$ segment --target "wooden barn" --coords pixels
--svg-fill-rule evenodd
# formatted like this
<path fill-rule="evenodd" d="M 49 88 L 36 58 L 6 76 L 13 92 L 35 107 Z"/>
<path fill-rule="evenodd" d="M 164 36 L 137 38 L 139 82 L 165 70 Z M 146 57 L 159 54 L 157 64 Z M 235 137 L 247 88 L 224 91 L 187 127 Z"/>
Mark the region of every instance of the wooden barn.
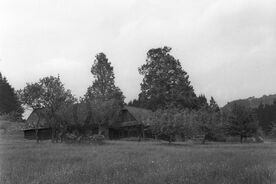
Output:
<path fill-rule="evenodd" d="M 145 121 L 148 117 L 150 115 L 151 111 L 146 109 L 140 108 L 135 107 L 125 106 L 120 113 L 119 118 L 113 123 L 108 127 L 108 138 L 111 139 L 117 139 L 131 137 L 145 137 L 144 129 L 148 127 L 148 126 L 145 122 Z M 103 135 L 107 136 L 107 132 Z"/>
<path fill-rule="evenodd" d="M 26 129 L 22 130 L 24 131 L 24 138 L 27 139 L 36 139 L 36 132 L 37 130 L 38 139 L 40 140 L 44 140 L 51 139 L 52 134 L 52 130 L 49 126 L 49 124 L 46 119 L 45 116 L 46 116 L 45 113 L 44 109 L 37 109 L 33 111 L 32 111 L 28 117 L 26 121 Z"/>
<path fill-rule="evenodd" d="M 35 109 L 37 110 L 33 110 L 30 114 L 26 120 L 26 125 L 27 129 L 36 128 L 34 127 L 42 128 L 49 127 L 49 124 L 45 117 L 46 117 L 46 113 L 44 109 Z"/>
<path fill-rule="evenodd" d="M 97 128 L 99 127 L 91 126 L 85 127 L 95 134 L 99 132 L 104 135 L 106 139 L 118 139 L 130 137 L 145 137 L 144 129 L 150 126 L 144 123 L 146 119 L 152 111 L 141 108 L 125 106 L 121 111 L 117 120 L 105 127 Z M 24 131 L 24 137 L 27 139 L 36 139 L 36 129 L 38 132 L 38 136 L 40 140 L 51 139 L 52 131 L 45 117 L 46 117 L 45 113 L 43 109 L 39 109 L 32 112 L 26 121 L 27 127 Z M 79 127 L 74 127 L 74 125 L 70 125 L 67 130 L 72 132 L 73 129 L 77 129 Z M 39 119 L 39 124 L 37 123 Z M 84 132 L 86 131 L 81 131 Z"/>
<path fill-rule="evenodd" d="M 36 129 L 33 128 L 29 129 L 25 129 L 24 132 L 24 138 L 26 139 L 35 140 L 36 138 L 36 132 L 37 130 L 37 135 L 39 140 L 47 140 L 51 139 L 52 133 L 52 129 L 50 128 L 40 128 Z"/>

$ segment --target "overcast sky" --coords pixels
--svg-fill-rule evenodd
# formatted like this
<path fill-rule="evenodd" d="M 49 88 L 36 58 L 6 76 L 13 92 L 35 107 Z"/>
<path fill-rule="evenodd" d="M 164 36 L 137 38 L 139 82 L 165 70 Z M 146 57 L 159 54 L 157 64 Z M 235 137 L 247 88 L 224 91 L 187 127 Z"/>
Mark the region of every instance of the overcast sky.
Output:
<path fill-rule="evenodd" d="M 71 89 L 76 96 L 82 96 L 92 81 L 90 69 L 96 54 L 100 52 L 105 52 L 114 67 L 116 83 L 122 90 L 126 98 L 126 102 L 138 96 L 142 78 L 139 74 L 137 68 L 145 63 L 146 53 L 149 49 L 164 46 L 172 46 L 172 55 L 181 61 L 183 69 L 188 72 L 192 84 L 197 94 L 204 93 L 209 99 L 212 95 L 221 106 L 231 100 L 253 96 L 259 97 L 265 94 L 276 94 L 276 0 L 181 0 L 168 1 L 162 0 L 112 0 L 108 1 L 100 0 L 46 0 L 0 0 L 0 72 L 6 76 L 15 89 L 23 88 L 27 82 L 34 82 L 45 76 L 59 74 L 66 87 Z"/>

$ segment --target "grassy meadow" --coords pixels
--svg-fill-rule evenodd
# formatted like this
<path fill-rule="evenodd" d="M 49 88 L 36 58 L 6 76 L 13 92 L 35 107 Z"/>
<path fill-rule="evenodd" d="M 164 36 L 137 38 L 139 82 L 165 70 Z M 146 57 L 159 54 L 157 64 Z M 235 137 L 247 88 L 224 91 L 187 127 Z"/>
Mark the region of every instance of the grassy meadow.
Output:
<path fill-rule="evenodd" d="M 156 184 L 174 184 L 178 183 L 197 184 L 203 183 L 212 184 L 251 184 L 276 183 L 276 143 L 252 144 L 230 144 L 210 143 L 206 145 L 180 144 L 169 145 L 162 142 L 144 142 L 108 141 L 105 145 L 65 144 L 53 144 L 47 141 L 37 144 L 33 141 L 23 140 L 21 134 L 14 135 L 2 135 L 0 147 L 0 161 L 1 169 L 0 184 L 7 184 L 76 184 L 96 183 L 101 184 L 143 184 L 147 183 Z"/>

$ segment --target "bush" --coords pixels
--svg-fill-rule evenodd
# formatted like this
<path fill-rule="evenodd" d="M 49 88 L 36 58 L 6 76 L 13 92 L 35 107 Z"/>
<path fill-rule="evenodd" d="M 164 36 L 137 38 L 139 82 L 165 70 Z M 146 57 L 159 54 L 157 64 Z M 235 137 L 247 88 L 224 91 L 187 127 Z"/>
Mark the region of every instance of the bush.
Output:
<path fill-rule="evenodd" d="M 276 126 L 273 126 L 270 132 L 270 137 L 275 138 L 276 138 Z"/>
<path fill-rule="evenodd" d="M 13 121 L 22 121 L 22 117 L 21 114 L 15 111 L 11 111 L 13 112 L 1 114 L 0 116 L 0 120 Z"/>
<path fill-rule="evenodd" d="M 242 142 L 247 143 L 263 143 L 264 141 L 262 137 L 260 136 L 250 136 L 252 137 L 248 137 L 244 138 L 244 141 Z M 230 137 L 226 137 L 226 142 L 235 143 L 241 142 L 240 141 L 240 137 L 238 136 L 228 136 Z"/>
<path fill-rule="evenodd" d="M 70 143 L 92 143 L 103 144 L 105 138 L 104 135 L 100 135 L 96 134 L 90 136 L 88 135 L 79 134 L 79 132 L 77 131 L 73 131 L 75 132 L 69 133 L 69 132 L 65 134 L 65 142 Z"/>
<path fill-rule="evenodd" d="M 66 133 L 65 136 L 65 142 L 70 143 L 76 142 L 76 141 L 78 137 L 76 134 L 72 133 Z"/>
<path fill-rule="evenodd" d="M 264 141 L 263 137 L 259 136 L 256 136 L 255 138 L 257 143 L 263 143 Z"/>
<path fill-rule="evenodd" d="M 119 140 L 128 141 L 138 141 L 142 138 L 136 137 L 125 137 L 127 138 L 122 138 Z"/>
<path fill-rule="evenodd" d="M 90 140 L 94 143 L 97 143 L 102 144 L 103 143 L 105 138 L 104 135 L 94 134 L 96 135 L 92 135 Z"/>
<path fill-rule="evenodd" d="M 229 136 L 227 137 L 226 138 L 226 142 L 235 143 L 240 142 L 240 137 L 238 136 Z"/>

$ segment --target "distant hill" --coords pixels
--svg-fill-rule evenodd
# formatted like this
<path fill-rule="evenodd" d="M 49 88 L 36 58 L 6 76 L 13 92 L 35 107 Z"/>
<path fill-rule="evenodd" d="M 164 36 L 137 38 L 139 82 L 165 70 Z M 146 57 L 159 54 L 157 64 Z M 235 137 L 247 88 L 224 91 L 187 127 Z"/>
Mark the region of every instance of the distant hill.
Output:
<path fill-rule="evenodd" d="M 274 99 L 276 99 L 276 94 L 272 95 L 265 95 L 259 98 L 251 97 L 250 97 L 246 99 L 242 99 L 236 100 L 229 102 L 223 107 L 222 108 L 223 110 L 227 110 L 231 109 L 231 108 L 235 103 L 241 105 L 252 108 L 257 108 L 262 102 L 265 106 L 265 104 L 269 104 L 270 106 L 272 104 Z"/>

